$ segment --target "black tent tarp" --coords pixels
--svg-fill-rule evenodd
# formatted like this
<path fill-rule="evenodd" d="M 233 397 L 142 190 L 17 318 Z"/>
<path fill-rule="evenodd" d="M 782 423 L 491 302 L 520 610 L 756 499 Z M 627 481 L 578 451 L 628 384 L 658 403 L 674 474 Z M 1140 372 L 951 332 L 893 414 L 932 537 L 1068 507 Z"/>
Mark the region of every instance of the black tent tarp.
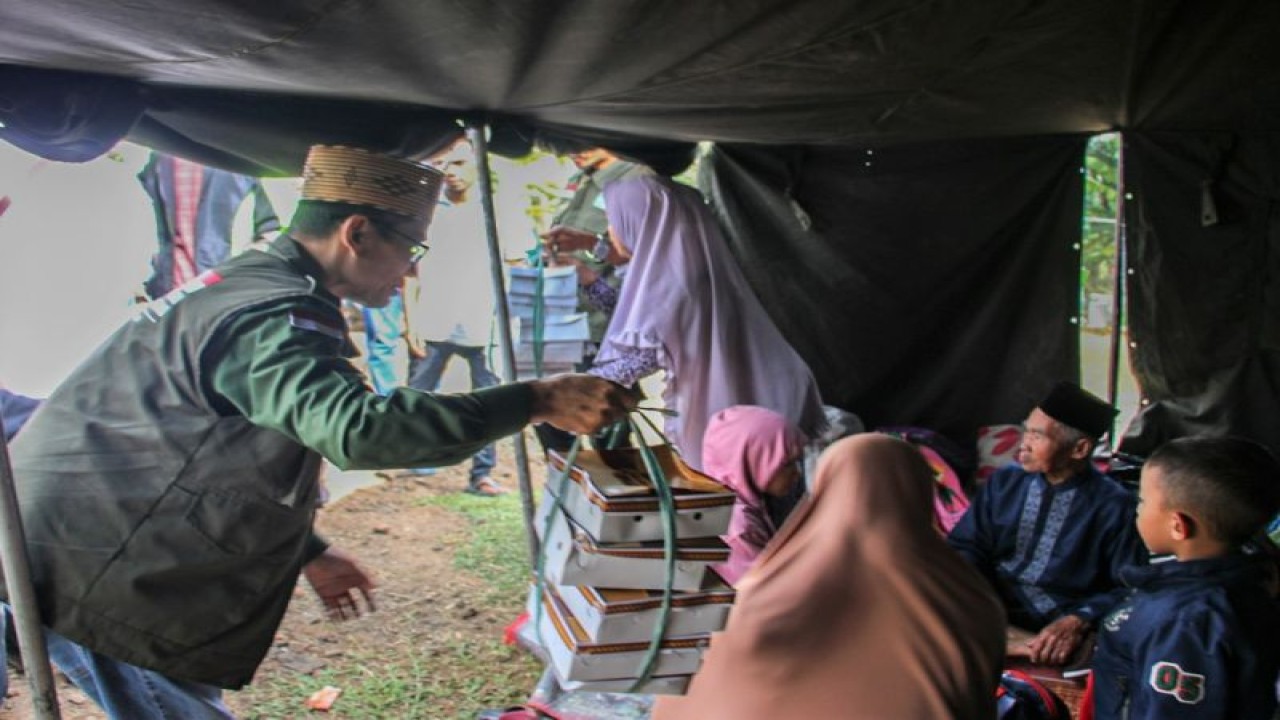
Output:
<path fill-rule="evenodd" d="M 1127 140 L 1126 160 L 1134 190 L 1129 206 L 1130 243 L 1133 268 L 1130 306 L 1133 367 L 1149 402 L 1122 448 L 1144 455 L 1166 439 L 1228 429 L 1261 440 L 1280 451 L 1277 400 L 1280 396 L 1280 135 L 1156 133 L 1133 133 Z"/>
<path fill-rule="evenodd" d="M 491 0 L 173 0 L 5 0 L 0 12 L 0 137 L 50 157 L 87 158 L 124 134 L 155 147 L 236 170 L 295 173 L 310 143 L 343 142 L 407 154 L 429 151 L 456 130 L 457 117 L 483 120 L 495 127 L 494 146 L 516 154 L 540 136 L 599 143 L 712 140 L 729 146 L 714 161 L 715 188 L 750 276 L 789 335 L 817 370 L 828 397 L 876 419 L 956 428 L 981 420 L 1017 421 L 1037 388 L 1070 371 L 1076 352 L 1066 320 L 1075 302 L 1069 216 L 1078 202 L 1079 142 L 1088 133 L 1119 130 L 1135 137 L 1127 186 L 1139 200 L 1132 207 L 1138 374 L 1155 402 L 1142 422 L 1141 437 L 1159 438 L 1194 430 L 1246 432 L 1280 448 L 1275 353 L 1276 241 L 1264 218 L 1275 196 L 1276 155 L 1269 150 L 1280 125 L 1280 4 L 1270 0 L 734 0 L 550 0 L 533 4 Z M 1198 212 L 1200 180 L 1219 176 L 1222 207 L 1240 206 L 1248 221 L 1201 232 Z M 1168 262 L 1184 253 L 1245 282 L 1250 296 L 1221 303 L 1227 285 L 1188 294 L 1195 266 Z M 1225 137 L 1237 137 L 1238 147 L 1223 163 L 1211 151 Z M 1254 311 L 1212 317 L 1201 309 L 1249 305 Z M 811 218 L 812 230 L 796 230 L 791 200 Z M 1187 244 L 1221 237 L 1220 251 Z M 878 156 L 869 170 L 860 154 L 869 148 Z"/>
<path fill-rule="evenodd" d="M 735 146 L 711 156 L 709 186 L 747 275 L 786 335 L 810 362 L 828 403 L 854 408 L 869 425 L 921 425 L 970 441 L 978 426 L 1020 419 L 1048 388 L 1045 378 L 1074 377 L 1078 366 L 1076 324 L 1082 184 L 1078 173 L 1086 137 L 1046 136 L 1005 141 L 940 142 L 875 148 L 767 150 Z"/>

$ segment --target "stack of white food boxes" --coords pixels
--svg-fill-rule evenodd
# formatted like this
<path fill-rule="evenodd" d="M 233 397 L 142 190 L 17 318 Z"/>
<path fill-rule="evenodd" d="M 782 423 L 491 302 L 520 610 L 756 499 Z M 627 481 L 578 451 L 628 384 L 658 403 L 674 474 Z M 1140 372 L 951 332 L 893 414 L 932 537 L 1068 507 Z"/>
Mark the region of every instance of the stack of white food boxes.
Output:
<path fill-rule="evenodd" d="M 566 457 L 551 450 L 548 455 L 549 481 L 535 521 L 544 546 L 542 597 L 535 582 L 529 596 L 529 611 L 558 680 L 565 689 L 616 692 L 632 691 L 655 633 L 666 575 L 662 512 L 637 450 L 581 451 L 563 491 L 558 487 Z M 729 550 L 719 537 L 727 531 L 735 498 L 732 492 L 683 464 L 667 447 L 653 448 L 675 493 L 676 562 L 672 582 L 674 592 L 667 627 L 649 681 L 634 691 L 658 694 L 682 694 L 698 668 L 712 632 L 723 629 L 735 594 L 708 566 L 726 561 Z"/>
<path fill-rule="evenodd" d="M 508 301 L 513 323 L 513 339 L 515 347 L 517 379 L 523 380 L 535 378 L 535 311 L 538 301 L 537 284 L 542 277 L 541 301 L 543 326 L 542 333 L 542 375 L 549 375 L 573 371 L 583 358 L 589 338 L 588 316 L 584 313 L 577 313 L 578 299 L 578 286 L 576 269 L 570 266 L 541 268 L 525 267 L 511 267 L 508 288 Z"/>

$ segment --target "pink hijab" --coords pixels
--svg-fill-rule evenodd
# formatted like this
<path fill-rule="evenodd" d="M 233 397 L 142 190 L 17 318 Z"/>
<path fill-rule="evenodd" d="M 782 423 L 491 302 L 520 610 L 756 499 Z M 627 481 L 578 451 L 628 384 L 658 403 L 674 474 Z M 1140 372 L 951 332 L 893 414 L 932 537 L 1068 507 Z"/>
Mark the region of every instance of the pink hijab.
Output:
<path fill-rule="evenodd" d="M 654 720 L 743 720 L 785 718 L 891 718 L 895 720 L 988 720 L 995 717 L 995 692 L 1005 652 L 1005 616 L 1002 606 L 984 578 L 947 546 L 932 526 L 933 475 L 917 451 L 907 443 L 884 435 L 864 434 L 838 441 L 822 455 L 810 498 L 800 505 L 743 579 L 724 631 L 715 635 L 686 697 L 660 697 L 652 716 Z"/>
<path fill-rule="evenodd" d="M 705 472 L 735 492 L 737 496 L 728 532 L 723 538 L 732 551 L 728 562 L 714 567 L 715 571 L 734 586 L 750 567 L 776 530 L 768 514 L 764 498 L 766 485 L 775 474 L 787 464 L 801 458 L 808 438 L 783 416 L 769 409 L 753 406 L 733 406 L 715 414 L 708 424 L 702 447 L 702 458 Z"/>
<path fill-rule="evenodd" d="M 610 227 L 633 256 L 627 266 L 618 301 L 596 362 L 606 363 L 628 348 L 655 349 L 666 372 L 666 403 L 680 414 L 667 420 L 667 431 L 686 461 L 702 470 L 702 440 L 708 421 L 717 411 L 736 405 L 755 405 L 775 410 L 813 438 L 826 422 L 818 390 L 809 368 L 776 328 L 744 277 L 703 197 L 694 189 L 662 177 L 646 176 L 607 184 L 603 192 Z"/>

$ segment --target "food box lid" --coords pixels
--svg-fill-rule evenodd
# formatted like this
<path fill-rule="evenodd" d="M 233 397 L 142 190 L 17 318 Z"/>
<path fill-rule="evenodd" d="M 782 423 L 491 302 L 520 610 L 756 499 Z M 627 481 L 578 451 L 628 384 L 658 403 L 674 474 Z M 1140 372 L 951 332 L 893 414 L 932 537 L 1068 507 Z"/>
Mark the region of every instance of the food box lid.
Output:
<path fill-rule="evenodd" d="M 543 608 L 561 642 L 573 653 L 579 655 L 590 655 L 645 651 L 650 647 L 651 642 L 603 643 L 594 643 L 586 631 L 565 605 L 552 583 L 544 583 L 542 588 Z M 698 649 L 708 647 L 710 639 L 710 633 L 666 638 L 661 641 L 660 647 L 667 650 L 682 649 Z"/>
<path fill-rule="evenodd" d="M 631 613 L 657 609 L 661 606 L 663 593 L 656 590 L 613 588 L 598 588 L 590 586 L 577 586 L 573 588 L 594 608 L 603 615 L 610 615 Z M 713 573 L 708 573 L 707 580 L 704 584 L 704 589 L 698 591 L 673 593 L 671 607 L 687 607 L 705 605 L 732 605 L 735 599 L 736 591 Z"/>
<path fill-rule="evenodd" d="M 579 451 L 569 477 L 582 491 L 591 503 L 607 511 L 632 512 L 654 511 L 659 507 L 657 495 L 647 474 L 643 469 L 639 451 L 635 447 L 604 451 L 583 449 Z M 676 508 L 680 510 L 734 505 L 737 496 L 729 489 L 685 464 L 668 446 L 654 446 L 653 450 L 672 489 Z M 556 473 L 563 473 L 566 466 L 566 455 L 553 449 L 548 449 L 548 462 Z"/>

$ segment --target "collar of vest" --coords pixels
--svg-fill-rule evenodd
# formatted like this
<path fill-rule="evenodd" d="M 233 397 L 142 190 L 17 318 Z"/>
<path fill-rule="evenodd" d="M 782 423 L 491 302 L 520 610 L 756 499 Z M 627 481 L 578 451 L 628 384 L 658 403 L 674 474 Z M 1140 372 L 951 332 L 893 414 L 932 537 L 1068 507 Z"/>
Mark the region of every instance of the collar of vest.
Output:
<path fill-rule="evenodd" d="M 302 273 L 312 278 L 315 282 L 315 293 L 335 304 L 339 304 L 339 299 L 323 287 L 323 282 L 325 275 L 324 270 L 317 260 L 308 252 L 304 246 L 290 235 L 282 234 L 268 245 L 268 252 L 284 259 Z"/>

